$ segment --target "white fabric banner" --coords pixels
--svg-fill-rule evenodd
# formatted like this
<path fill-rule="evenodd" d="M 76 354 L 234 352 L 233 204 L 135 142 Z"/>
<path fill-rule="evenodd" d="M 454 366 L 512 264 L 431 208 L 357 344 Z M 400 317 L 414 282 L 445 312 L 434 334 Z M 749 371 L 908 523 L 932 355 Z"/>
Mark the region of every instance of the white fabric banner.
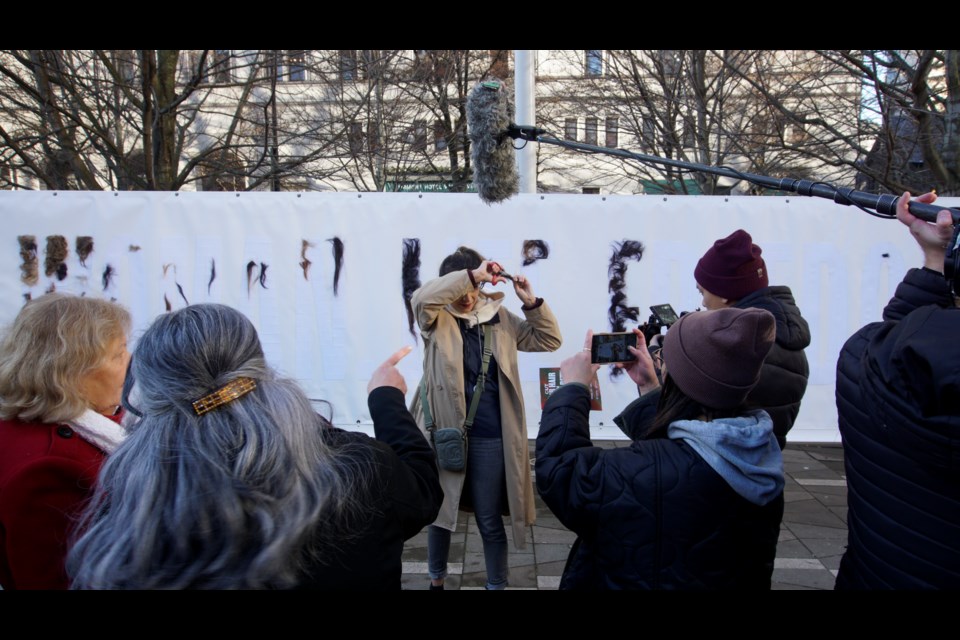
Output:
<path fill-rule="evenodd" d="M 645 245 L 641 260 L 627 262 L 625 304 L 640 308 L 640 322 L 647 320 L 650 305 L 669 303 L 679 312 L 697 308 L 701 302 L 692 274 L 697 260 L 715 240 L 743 227 L 763 249 L 771 284 L 790 286 L 811 328 L 810 384 L 797 422 L 789 438 L 793 441 L 838 441 L 834 395 L 835 362 L 842 344 L 861 325 L 877 319 L 907 269 L 921 264 L 921 253 L 904 227 L 822 199 L 795 197 L 520 195 L 500 205 L 486 206 L 473 194 L 302 193 L 0 192 L 3 250 L 0 254 L 0 323 L 10 323 L 26 299 L 51 289 L 113 298 L 129 308 L 135 320 L 132 344 L 156 315 L 193 303 L 219 302 L 238 308 L 256 324 L 271 365 L 301 383 L 311 398 L 330 401 L 335 424 L 371 432 L 365 389 L 371 371 L 400 346 L 413 343 L 418 348 L 400 364 L 412 398 L 422 370 L 422 341 L 408 330 L 401 278 L 404 239 L 418 238 L 421 246 L 420 281 L 435 278 L 442 258 L 464 244 L 501 263 L 506 271 L 529 276 L 536 294 L 546 299 L 559 319 L 565 343 L 556 354 L 520 354 L 529 436 L 536 436 L 540 414 L 539 368 L 555 366 L 582 347 L 586 330 L 609 331 L 609 268 L 614 243 L 632 239 Z M 590 415 L 593 438 L 623 438 L 611 420 L 637 393 L 626 375 L 613 379 L 606 368 L 600 371 L 603 410 Z M 31 287 L 21 279 L 20 236 L 34 236 L 38 245 L 39 281 Z M 65 261 L 47 276 L 48 236 L 64 236 L 69 250 Z M 526 240 L 542 240 L 550 254 L 524 268 L 522 252 Z M 333 237 L 342 241 L 343 257 L 337 294 L 334 290 Z M 93 237 L 93 251 L 81 261 L 76 242 L 82 236 Z M 507 291 L 506 306 L 519 315 L 521 304 L 508 285 L 497 285 Z"/>

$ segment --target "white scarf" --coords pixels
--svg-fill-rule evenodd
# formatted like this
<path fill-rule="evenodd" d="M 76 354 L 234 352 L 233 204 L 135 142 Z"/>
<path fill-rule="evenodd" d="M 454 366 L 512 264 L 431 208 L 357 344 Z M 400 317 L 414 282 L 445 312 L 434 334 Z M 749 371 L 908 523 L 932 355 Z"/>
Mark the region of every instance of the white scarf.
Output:
<path fill-rule="evenodd" d="M 126 430 L 119 424 L 108 418 L 92 410 L 88 409 L 77 418 L 68 422 L 83 439 L 108 454 L 112 453 L 122 442 L 127 434 Z"/>
<path fill-rule="evenodd" d="M 468 322 L 468 327 L 472 328 L 476 325 L 485 323 L 492 319 L 498 312 L 502 304 L 504 297 L 503 292 L 496 292 L 490 295 L 484 294 L 480 294 L 474 307 L 468 312 L 462 312 L 457 310 L 452 303 L 446 306 L 446 310 L 456 317 L 464 319 Z"/>

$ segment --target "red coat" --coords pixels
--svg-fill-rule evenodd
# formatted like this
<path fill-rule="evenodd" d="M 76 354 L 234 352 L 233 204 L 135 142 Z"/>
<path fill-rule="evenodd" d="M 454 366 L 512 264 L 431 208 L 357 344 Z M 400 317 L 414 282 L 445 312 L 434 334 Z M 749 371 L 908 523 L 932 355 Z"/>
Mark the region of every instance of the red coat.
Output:
<path fill-rule="evenodd" d="M 90 496 L 105 455 L 101 450 L 84 440 L 69 426 L 58 424 L 39 424 L 0 420 L 0 584 L 5 589 L 65 589 L 68 585 L 64 564 L 69 537 L 77 517 Z"/>

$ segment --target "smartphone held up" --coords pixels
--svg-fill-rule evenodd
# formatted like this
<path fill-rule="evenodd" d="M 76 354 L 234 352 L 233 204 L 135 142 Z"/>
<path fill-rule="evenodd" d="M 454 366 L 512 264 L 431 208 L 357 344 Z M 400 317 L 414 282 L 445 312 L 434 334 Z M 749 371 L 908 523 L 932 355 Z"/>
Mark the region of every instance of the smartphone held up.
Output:
<path fill-rule="evenodd" d="M 605 364 L 634 361 L 636 358 L 627 347 L 637 348 L 637 335 L 632 332 L 600 333 L 593 334 L 591 348 L 591 362 L 595 364 Z"/>

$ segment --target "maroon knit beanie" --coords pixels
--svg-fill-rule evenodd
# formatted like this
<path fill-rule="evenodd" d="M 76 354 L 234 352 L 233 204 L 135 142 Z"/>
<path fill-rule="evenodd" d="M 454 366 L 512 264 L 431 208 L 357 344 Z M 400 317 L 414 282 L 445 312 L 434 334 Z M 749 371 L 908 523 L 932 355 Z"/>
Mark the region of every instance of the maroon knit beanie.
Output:
<path fill-rule="evenodd" d="M 765 263 L 761 256 L 762 251 L 760 247 L 752 243 L 752 237 L 745 231 L 740 229 L 723 239 L 716 241 L 700 260 L 695 269 L 694 276 L 700 286 L 719 297 L 737 301 L 752 292 L 768 286 L 768 278 Z"/>
<path fill-rule="evenodd" d="M 759 380 L 761 366 L 775 339 L 775 319 L 770 312 L 755 308 L 742 309 L 726 308 L 717 310 L 687 313 L 671 326 L 664 339 L 662 355 L 668 374 L 685 394 L 705 407 L 716 409 L 732 409 L 742 404 L 749 392 Z"/>

